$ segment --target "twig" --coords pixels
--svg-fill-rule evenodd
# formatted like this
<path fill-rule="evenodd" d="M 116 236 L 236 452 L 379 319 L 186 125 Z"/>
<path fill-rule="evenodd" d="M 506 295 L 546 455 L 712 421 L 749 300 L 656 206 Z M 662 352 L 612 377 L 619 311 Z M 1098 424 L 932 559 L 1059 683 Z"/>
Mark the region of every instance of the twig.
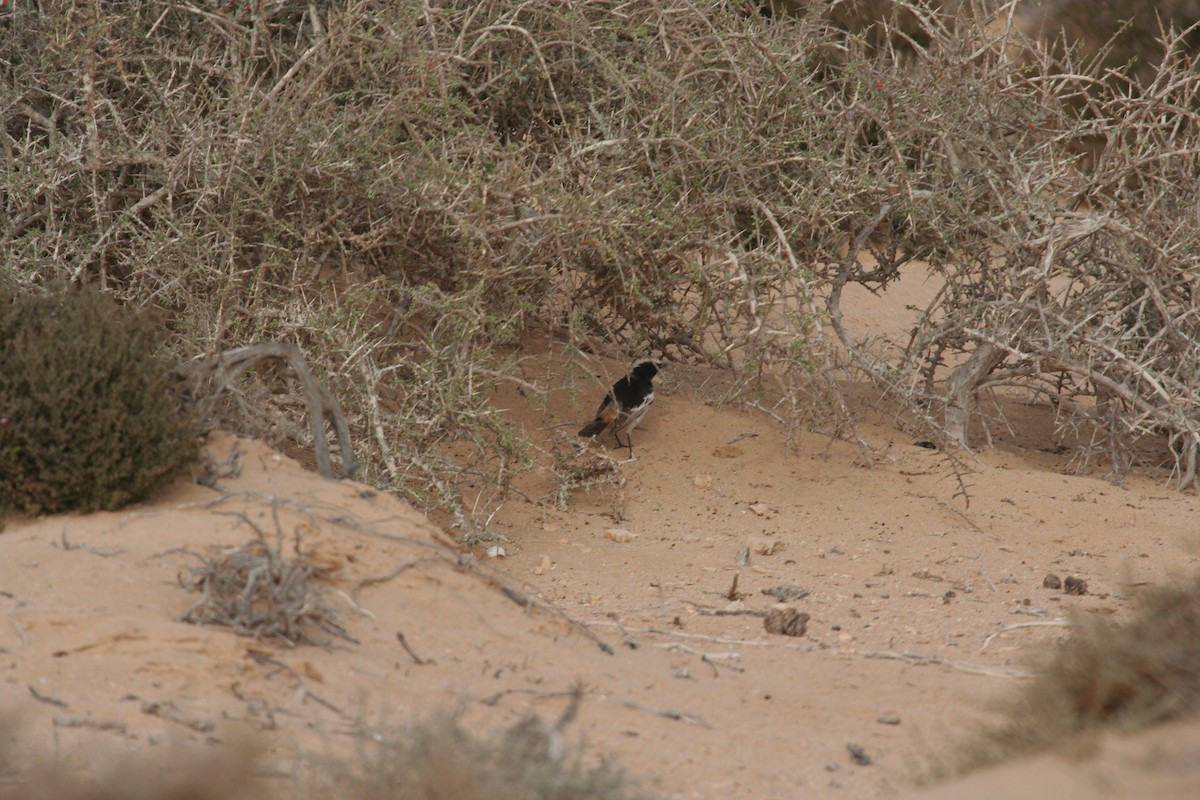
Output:
<path fill-rule="evenodd" d="M 346 592 L 340 589 L 331 589 L 332 593 L 340 597 L 350 606 L 351 610 L 360 615 L 372 619 L 377 618 L 372 612 L 359 606 Z"/>
<path fill-rule="evenodd" d="M 66 529 L 64 528 L 61 534 L 61 542 L 65 551 L 78 550 L 82 550 L 106 558 L 123 554 L 127 551 L 121 547 L 110 551 L 101 550 L 92 546 L 81 544 L 74 544 L 69 541 L 67 537 Z"/>
<path fill-rule="evenodd" d="M 37 700 L 41 702 L 63 708 L 67 708 L 68 704 L 60 699 L 52 696 L 46 695 L 38 691 L 33 685 L 27 687 L 31 695 Z"/>
<path fill-rule="evenodd" d="M 446 558 L 432 557 L 425 557 L 408 560 L 402 563 L 384 576 L 371 576 L 358 580 L 350 590 L 351 596 L 356 595 L 358 591 L 365 587 L 382 583 L 392 580 L 406 570 L 424 563 L 437 562 L 445 562 Z"/>
<path fill-rule="evenodd" d="M 53 717 L 53 724 L 59 727 L 86 728 L 102 731 L 111 731 L 130 738 L 138 738 L 130 733 L 126 725 L 119 722 L 108 720 L 95 720 L 77 717 Z"/>
<path fill-rule="evenodd" d="M 785 642 L 778 642 L 763 640 L 745 640 L 653 628 L 641 628 L 639 629 L 622 629 L 629 633 L 657 635 L 675 638 L 684 638 L 738 646 L 761 647 L 798 650 L 804 652 L 810 652 L 825 649 L 825 645 L 819 643 L 811 645 L 798 645 Z M 595 621 L 588 624 L 592 626 L 605 626 L 614 627 L 618 624 L 608 621 Z"/>
<path fill-rule="evenodd" d="M 1009 670 L 979 666 L 967 663 L 944 659 L 936 656 L 927 656 L 893 651 L 863 652 L 862 657 L 872 659 L 883 659 L 898 660 L 916 664 L 931 664 L 945 666 L 965 672 L 993 677 L 1019 679 L 1035 677 L 1035 673 L 1018 670 Z"/>
<path fill-rule="evenodd" d="M 292 667 L 265 654 L 254 650 L 248 650 L 247 654 L 255 661 L 260 664 L 274 666 L 290 674 L 300 687 L 300 695 L 299 700 L 302 704 L 305 699 L 310 697 L 316 702 L 328 708 L 342 718 L 346 718 L 345 713 L 336 705 L 324 699 L 309 689 L 304 681 Z"/>
<path fill-rule="evenodd" d="M 16 630 L 22 642 L 24 648 L 28 650 L 29 642 L 24 630 L 14 617 L 14 613 L 20 608 L 26 605 L 26 600 L 17 600 L 7 613 L 6 615 L 10 622 Z"/>
<path fill-rule="evenodd" d="M 612 698 L 617 702 L 629 708 L 674 720 L 695 724 L 711 730 L 713 726 L 701 717 L 697 715 L 688 714 L 668 709 L 656 709 L 631 701 L 620 698 Z"/>
<path fill-rule="evenodd" d="M 1070 627 L 1070 620 L 1060 619 L 1058 620 L 1051 620 L 1010 624 L 986 637 L 983 643 L 979 649 L 979 653 L 985 651 L 992 641 L 999 636 L 1010 631 L 1024 628 L 1045 627 Z"/>
<path fill-rule="evenodd" d="M 715 609 L 711 610 L 696 608 L 696 614 L 704 616 L 744 616 L 767 617 L 768 611 L 748 609 Z"/>
<path fill-rule="evenodd" d="M 214 725 L 212 721 L 187 714 L 176 707 L 173 702 L 143 701 L 140 710 L 144 713 L 177 723 L 201 733 L 208 733 L 214 730 Z"/>
<path fill-rule="evenodd" d="M 434 663 L 432 660 L 424 659 L 417 655 L 413 649 L 409 644 L 403 632 L 397 631 L 396 636 L 400 644 L 404 649 L 412 658 L 417 665 L 429 665 Z"/>

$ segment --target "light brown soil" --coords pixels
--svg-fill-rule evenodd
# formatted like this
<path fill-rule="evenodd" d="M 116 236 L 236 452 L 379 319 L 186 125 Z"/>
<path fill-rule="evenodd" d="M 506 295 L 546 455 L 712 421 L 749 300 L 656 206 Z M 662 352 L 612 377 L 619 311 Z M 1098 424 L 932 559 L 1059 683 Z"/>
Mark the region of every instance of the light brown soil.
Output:
<path fill-rule="evenodd" d="M 894 797 L 909 790 L 912 779 L 990 714 L 987 703 L 1018 686 L 1027 656 L 1054 646 L 1068 610 L 1124 616 L 1136 585 L 1173 580 L 1196 569 L 1198 500 L 1141 475 L 1119 488 L 1097 477 L 1077 477 L 1053 450 L 1045 409 L 1019 406 L 1021 433 L 970 462 L 968 508 L 946 460 L 886 419 L 866 420 L 862 433 L 881 458 L 868 468 L 860 447 L 802 433 L 795 453 L 786 452 L 778 425 L 761 413 L 709 405 L 719 379 L 677 370 L 663 381 L 658 401 L 634 439 L 637 460 L 622 466 L 624 497 L 602 488 L 574 493 L 566 511 L 515 498 L 492 521 L 508 557 L 463 562 L 437 544 L 451 539 L 402 503 L 354 483 L 325 481 L 260 444 L 213 435 L 207 450 L 222 461 L 235 446 L 246 453 L 241 476 L 221 480 L 223 493 L 182 480 L 146 505 L 119 513 L 9 521 L 0 539 L 0 709 L 19 714 L 15 748 L 54 753 L 68 769 L 83 769 L 109 752 L 160 750 L 180 741 L 206 747 L 252 733 L 270 765 L 288 771 L 302 752 L 350 753 L 370 728 L 411 722 L 443 707 L 461 708 L 471 725 L 498 729 L 531 712 L 556 721 L 577 681 L 586 694 L 567 736 L 595 757 L 614 757 L 646 785 L 671 798 Z M 247 518 L 274 536 L 277 521 L 289 543 L 296 534 L 346 595 L 331 599 L 357 643 L 291 648 L 177 621 L 196 599 L 176 580 L 213 548 L 239 546 L 253 536 Z M 1100 797 L 1140 797 L 1153 784 L 1158 800 L 1183 799 L 1200 778 L 1200 726 L 1171 729 L 1176 751 L 1145 739 L 1103 741 L 1074 763 L 1055 757 L 987 773 L 987 789 L 940 787 L 930 797 L 1033 797 L 1060 785 L 1086 785 Z M 522 402 L 513 386 L 496 390 L 530 432 L 571 434 L 623 365 L 595 360 L 586 392 L 550 392 L 544 410 Z M 809 594 L 789 603 L 810 616 L 803 638 L 767 634 L 760 615 L 776 602 L 763 589 L 796 586 Z M 528 378 L 554 386 L 556 357 L 541 348 L 528 363 Z M 1042 588 L 1046 573 L 1086 579 L 1084 597 Z M 553 475 L 542 469 L 520 485 L 533 500 L 554 490 Z M 415 559 L 422 559 L 392 578 L 359 586 Z M 862 747 L 872 764 L 855 764 L 846 745 Z M 552 603 L 561 613 L 518 601 L 526 598 Z M 421 664 L 399 644 L 402 634 Z"/>

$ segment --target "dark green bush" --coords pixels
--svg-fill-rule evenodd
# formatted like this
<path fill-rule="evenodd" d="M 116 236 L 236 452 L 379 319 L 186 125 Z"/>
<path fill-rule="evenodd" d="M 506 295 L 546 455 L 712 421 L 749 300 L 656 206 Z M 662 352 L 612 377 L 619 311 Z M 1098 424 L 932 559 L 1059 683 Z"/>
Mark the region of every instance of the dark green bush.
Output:
<path fill-rule="evenodd" d="M 161 329 L 146 315 L 132 312 L 96 290 L 65 289 L 48 294 L 21 293 L 0 285 L 0 509 L 14 508 L 30 513 L 111 510 L 143 498 L 162 485 L 196 452 L 192 423 L 171 388 L 167 363 L 156 355 L 163 340 Z"/>

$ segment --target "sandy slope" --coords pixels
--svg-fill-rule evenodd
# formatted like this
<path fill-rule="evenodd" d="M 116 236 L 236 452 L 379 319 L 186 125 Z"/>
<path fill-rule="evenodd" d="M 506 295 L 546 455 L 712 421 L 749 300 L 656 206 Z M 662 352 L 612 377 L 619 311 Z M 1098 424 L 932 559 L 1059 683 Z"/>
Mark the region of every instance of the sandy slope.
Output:
<path fill-rule="evenodd" d="M 1123 490 L 1098 479 L 1064 474 L 1056 457 L 1011 447 L 986 453 L 966 477 L 972 500 L 965 512 L 944 460 L 886 422 L 867 423 L 863 433 L 886 458 L 866 469 L 856 446 L 803 435 L 798 453 L 785 453 L 776 425 L 761 414 L 709 405 L 703 376 L 675 371 L 635 441 L 639 459 L 624 466 L 623 520 L 613 520 L 614 496 L 599 489 L 574 493 L 565 512 L 515 498 L 493 520 L 509 541 L 507 559 L 461 564 L 439 544 L 448 538 L 400 502 L 355 484 L 326 482 L 259 444 L 214 435 L 207 448 L 220 461 L 235 447 L 246 452 L 241 476 L 222 481 L 222 492 L 182 480 L 147 505 L 120 513 L 10 521 L 0 537 L 0 708 L 18 712 L 17 747 L 48 749 L 79 770 L 106 751 L 143 750 L 183 740 L 205 746 L 251 733 L 266 743 L 268 761 L 287 766 L 300 750 L 349 752 L 365 727 L 402 723 L 450 705 L 484 728 L 508 725 L 530 711 L 556 720 L 575 681 L 586 687 L 582 709 L 567 733 L 597 755 L 614 756 L 650 786 L 671 797 L 891 797 L 903 791 L 922 764 L 957 742 L 970 722 L 987 717 L 986 702 L 1013 687 L 1026 656 L 1065 634 L 1061 626 L 1009 627 L 1059 620 L 1072 608 L 1103 614 L 1126 614 L 1131 587 L 1196 569 L 1198 500 L 1136 477 Z M 253 536 L 247 519 L 273 535 L 276 521 L 289 540 L 298 534 L 346 596 L 333 600 L 356 643 L 290 648 L 176 621 L 195 600 L 176 579 L 213 548 L 238 546 Z M 1167 778 L 1200 781 L 1194 726 L 1173 758 L 1153 745 L 1114 743 L 1078 768 L 1057 761 L 992 773 L 985 781 L 1026 794 L 1064 770 L 1093 787 L 1097 763 L 1113 796 L 1138 797 L 1147 774 L 1164 783 L 1159 799 L 1195 796 L 1169 788 Z M 507 387 L 499 390 L 515 417 L 538 438 L 580 423 L 594 404 L 592 385 L 583 394 L 555 390 L 536 409 Z M 775 603 L 762 589 L 799 586 L 809 594 L 792 604 L 812 616 L 802 639 L 766 634 L 760 615 Z M 1090 593 L 1079 598 L 1041 588 L 1046 572 L 1086 578 Z M 529 379 L 555 386 L 557 360 L 541 350 L 527 364 Z M 526 596 L 550 601 L 614 651 L 555 613 L 512 601 Z M 532 498 L 551 492 L 554 478 L 542 469 L 520 487 Z M 599 360 L 589 365 L 600 387 L 622 368 Z M 861 746 L 873 763 L 855 764 L 846 744 Z M 976 789 L 943 790 L 937 797 L 980 797 Z M 427 664 L 418 664 L 397 642 L 398 631 Z M 736 575 L 740 601 L 725 598 Z"/>

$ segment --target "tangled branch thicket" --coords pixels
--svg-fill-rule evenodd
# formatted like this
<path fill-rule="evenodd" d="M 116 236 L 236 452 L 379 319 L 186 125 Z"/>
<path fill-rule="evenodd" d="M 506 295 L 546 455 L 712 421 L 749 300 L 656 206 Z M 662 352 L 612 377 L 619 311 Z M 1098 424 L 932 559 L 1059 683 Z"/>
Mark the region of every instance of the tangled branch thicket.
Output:
<path fill-rule="evenodd" d="M 1139 434 L 1165 435 L 1176 448 L 1179 485 L 1196 484 L 1200 429 L 1196 299 L 1198 214 L 1197 67 L 1182 31 L 1164 31 L 1164 52 L 1140 84 L 1068 48 L 1044 48 L 1018 34 L 1008 5 L 894 3 L 905 24 L 859 35 L 823 15 L 759 17 L 738 3 L 647 0 L 427 2 L 187 3 L 152 0 L 129 5 L 10 4 L 1 11 L 0 102 L 4 172 L 0 259 L 29 289 L 63 276 L 172 313 L 180 351 L 196 358 L 263 339 L 297 344 L 345 407 L 369 480 L 465 516 L 459 484 L 481 478 L 503 487 L 528 461 L 528 444 L 489 403 L 485 389 L 514 371 L 510 345 L 535 332 L 608 354 L 651 351 L 735 369 L 740 390 L 770 397 L 790 428 L 852 422 L 835 383 L 847 367 L 867 375 L 952 443 L 967 444 L 974 395 L 1002 384 L 1066 398 L 1119 470 L 1127 466 Z M 909 272 L 932 273 L 944 286 L 903 343 L 860 341 L 842 314 L 843 289 L 853 283 L 881 292 Z"/>

